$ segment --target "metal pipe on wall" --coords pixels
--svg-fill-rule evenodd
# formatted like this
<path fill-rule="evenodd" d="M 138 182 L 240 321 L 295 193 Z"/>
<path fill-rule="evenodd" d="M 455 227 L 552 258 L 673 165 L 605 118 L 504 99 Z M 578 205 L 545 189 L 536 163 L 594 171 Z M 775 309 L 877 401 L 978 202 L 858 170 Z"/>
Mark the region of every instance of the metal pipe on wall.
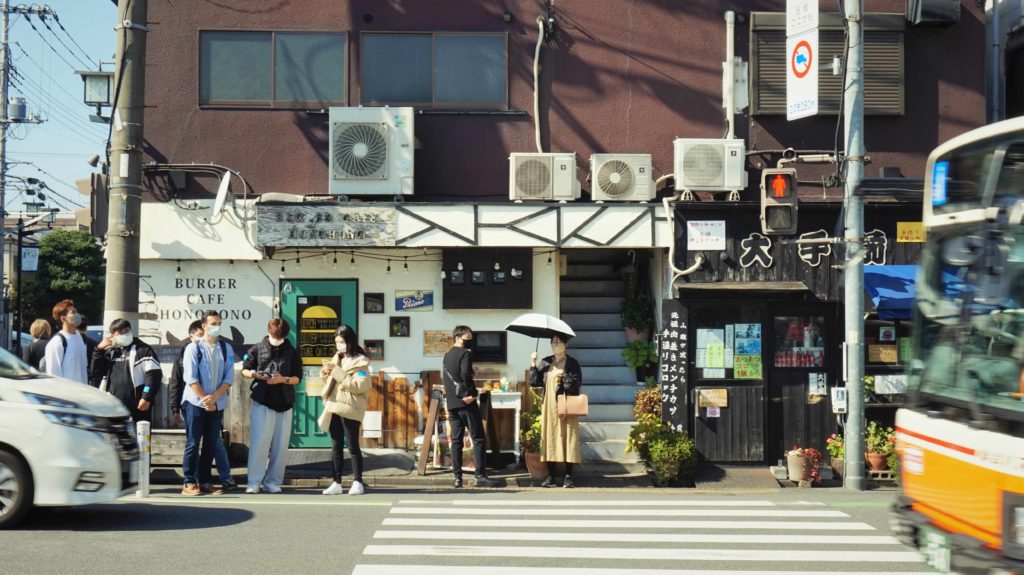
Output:
<path fill-rule="evenodd" d="M 726 119 L 728 128 L 726 138 L 733 139 L 735 132 L 734 127 L 735 91 L 735 12 L 729 9 L 725 14 L 727 40 L 726 47 L 726 60 L 724 64 L 724 77 L 723 94 Z"/>

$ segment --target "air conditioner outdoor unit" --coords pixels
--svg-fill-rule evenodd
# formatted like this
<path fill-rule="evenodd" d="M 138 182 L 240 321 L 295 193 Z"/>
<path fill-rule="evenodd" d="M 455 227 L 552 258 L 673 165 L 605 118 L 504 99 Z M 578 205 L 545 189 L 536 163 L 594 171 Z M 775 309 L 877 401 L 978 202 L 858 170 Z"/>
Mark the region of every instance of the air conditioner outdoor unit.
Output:
<path fill-rule="evenodd" d="M 576 177 L 576 153 L 512 153 L 510 159 L 509 198 L 515 201 L 545 200 L 552 201 L 570 201 L 580 198 L 580 185 Z"/>
<path fill-rule="evenodd" d="M 400 196 L 413 194 L 414 159 L 413 107 L 333 107 L 329 111 L 329 193 L 349 196 L 372 195 Z"/>
<path fill-rule="evenodd" d="M 728 191 L 745 189 L 747 183 L 747 173 L 745 169 L 745 145 L 743 140 L 676 138 L 674 142 L 674 169 L 676 190 L 705 191 Z"/>
<path fill-rule="evenodd" d="M 591 198 L 595 201 L 635 201 L 646 202 L 655 198 L 655 190 L 651 175 L 652 161 L 650 154 L 592 154 L 591 159 Z"/>

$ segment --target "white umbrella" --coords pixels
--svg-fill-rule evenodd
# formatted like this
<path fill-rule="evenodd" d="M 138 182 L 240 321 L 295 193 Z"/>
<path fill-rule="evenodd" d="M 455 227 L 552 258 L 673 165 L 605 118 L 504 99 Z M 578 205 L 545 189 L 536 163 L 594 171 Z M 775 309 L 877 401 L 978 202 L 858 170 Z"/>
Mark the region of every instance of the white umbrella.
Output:
<path fill-rule="evenodd" d="M 560 335 L 572 337 L 576 335 L 570 326 L 562 320 L 546 314 L 538 313 L 527 313 L 516 318 L 506 326 L 505 330 L 525 335 L 529 337 L 550 339 L 553 335 Z"/>

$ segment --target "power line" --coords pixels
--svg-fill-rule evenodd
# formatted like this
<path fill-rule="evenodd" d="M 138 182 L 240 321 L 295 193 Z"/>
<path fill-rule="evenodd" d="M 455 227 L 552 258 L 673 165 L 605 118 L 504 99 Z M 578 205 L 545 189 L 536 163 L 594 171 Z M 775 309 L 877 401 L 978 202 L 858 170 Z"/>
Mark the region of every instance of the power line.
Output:
<path fill-rule="evenodd" d="M 81 129 L 97 138 L 105 138 L 105 134 L 93 124 L 83 119 L 76 110 L 74 110 L 65 105 L 58 100 L 53 100 L 49 103 L 57 107 L 62 113 L 65 118 L 74 121 Z M 44 99 L 42 95 L 42 88 L 32 80 L 22 74 L 18 73 L 12 68 L 11 72 L 16 72 L 10 80 L 24 93 L 31 96 L 25 88 L 32 89 L 41 102 Z"/>
<path fill-rule="evenodd" d="M 45 74 L 46 70 L 30 56 L 18 42 L 13 42 L 13 43 L 29 61 L 43 73 Z M 70 92 L 60 84 L 53 84 L 66 94 L 77 101 L 80 101 L 81 95 L 76 96 Z"/>
<path fill-rule="evenodd" d="M 68 61 L 46 38 L 42 32 L 33 24 L 31 19 L 26 18 L 26 21 L 29 25 L 37 34 L 45 45 L 66 64 L 73 70 L 77 70 L 77 66 Z"/>
<path fill-rule="evenodd" d="M 81 47 L 70 33 L 64 26 L 60 20 L 58 14 L 51 9 L 53 19 L 57 24 L 65 33 L 68 37 L 90 61 L 94 61 L 93 60 L 85 49 Z"/>
<path fill-rule="evenodd" d="M 74 58 L 83 63 L 86 69 L 90 69 L 92 65 L 88 60 L 84 60 L 61 39 L 49 25 L 44 15 L 37 15 L 42 23 L 51 33 L 52 37 L 58 41 Z"/>

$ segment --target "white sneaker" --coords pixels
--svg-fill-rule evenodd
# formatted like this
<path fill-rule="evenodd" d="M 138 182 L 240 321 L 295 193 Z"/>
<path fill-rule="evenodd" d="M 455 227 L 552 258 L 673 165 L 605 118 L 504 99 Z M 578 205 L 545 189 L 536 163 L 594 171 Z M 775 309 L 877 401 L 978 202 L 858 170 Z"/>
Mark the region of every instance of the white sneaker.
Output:
<path fill-rule="evenodd" d="M 348 493 L 350 495 L 364 495 L 365 491 L 363 484 L 359 481 L 354 481 L 352 484 Z"/>
<path fill-rule="evenodd" d="M 333 482 L 328 488 L 324 489 L 322 493 L 325 495 L 340 495 L 344 493 L 342 485 L 337 482 Z"/>
<path fill-rule="evenodd" d="M 260 492 L 260 488 L 257 486 L 247 486 L 245 490 L 246 495 L 247 494 L 257 494 Z"/>
<path fill-rule="evenodd" d="M 282 488 L 278 486 L 274 485 L 264 485 L 265 491 L 270 494 L 278 494 L 282 493 Z"/>

